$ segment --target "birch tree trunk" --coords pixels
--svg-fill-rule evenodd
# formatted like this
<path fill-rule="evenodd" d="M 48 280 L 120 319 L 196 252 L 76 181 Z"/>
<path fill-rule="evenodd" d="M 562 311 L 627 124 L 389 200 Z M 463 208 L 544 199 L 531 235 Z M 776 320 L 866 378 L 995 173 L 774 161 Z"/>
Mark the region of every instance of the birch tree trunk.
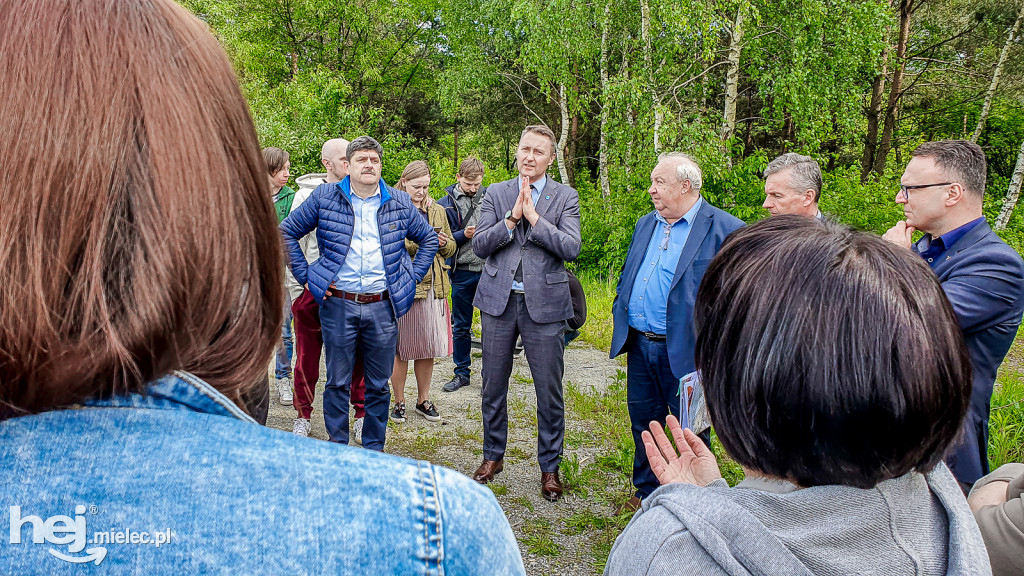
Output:
<path fill-rule="evenodd" d="M 892 134 L 895 128 L 897 110 L 901 96 L 902 82 L 904 75 L 907 61 L 906 57 L 909 41 L 911 16 L 916 8 L 913 0 L 901 0 L 899 3 L 900 25 L 893 77 L 891 82 L 882 135 L 875 155 L 874 170 L 879 175 L 883 174 L 888 153 L 891 147 Z"/>
<path fill-rule="evenodd" d="M 600 70 L 601 90 L 600 140 L 599 147 L 599 177 L 602 196 L 607 201 L 610 197 L 610 181 L 608 171 L 608 152 L 607 129 L 609 114 L 609 59 L 608 50 L 610 23 L 611 0 L 607 1 L 605 8 L 602 29 Z"/>
<path fill-rule="evenodd" d="M 1024 8 L 1019 13 L 1006 41 L 1002 50 L 993 75 L 992 80 L 987 92 L 979 120 L 976 128 L 970 140 L 975 143 L 977 142 L 983 129 L 990 111 L 992 101 L 996 91 L 1005 62 L 1014 39 L 1021 25 L 1022 19 L 1024 16 Z"/>
<path fill-rule="evenodd" d="M 660 132 L 663 121 L 663 114 L 654 84 L 654 76 L 651 39 L 650 34 L 650 8 L 647 0 L 639 0 L 641 9 L 641 36 L 645 68 L 645 79 L 650 96 L 654 115 L 654 122 L 653 137 L 655 154 L 660 153 Z"/>
<path fill-rule="evenodd" d="M 1024 178 L 1024 143 L 1022 143 L 1006 198 L 1005 199 L 999 215 L 996 220 L 995 227 L 996 230 L 1002 230 L 1007 226 L 1015 206 L 1018 200 Z"/>
<path fill-rule="evenodd" d="M 561 132 L 556 149 L 556 156 L 560 175 L 562 183 L 569 185 L 569 178 L 564 151 L 568 140 L 570 125 L 566 92 L 564 83 L 559 83 L 559 104 L 561 115 Z"/>
<path fill-rule="evenodd" d="M 726 76 L 724 115 L 724 121 L 720 139 L 725 142 L 731 138 L 735 131 L 736 115 L 739 75 L 739 64 L 742 47 L 743 29 L 743 22 L 747 8 L 747 2 L 741 2 L 737 9 L 733 28 L 731 32 L 727 59 L 728 65 Z"/>

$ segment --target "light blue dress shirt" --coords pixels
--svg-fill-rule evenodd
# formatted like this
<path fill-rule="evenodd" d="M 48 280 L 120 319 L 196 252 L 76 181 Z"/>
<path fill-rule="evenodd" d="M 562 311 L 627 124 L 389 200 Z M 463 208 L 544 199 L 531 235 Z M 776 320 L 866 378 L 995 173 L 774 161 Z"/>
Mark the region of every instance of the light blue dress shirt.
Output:
<path fill-rule="evenodd" d="M 546 175 L 536 182 L 531 184 L 532 195 L 531 195 L 534 206 L 536 207 L 540 197 L 546 185 L 547 178 Z M 512 291 L 523 291 L 524 287 L 523 283 L 513 280 L 512 287 Z M 514 229 L 509 231 L 510 238 L 514 233 Z"/>
<path fill-rule="evenodd" d="M 339 184 L 339 188 L 352 205 L 354 222 L 351 243 L 346 257 L 335 281 L 335 286 L 338 290 L 354 293 L 377 293 L 385 291 L 388 287 L 385 271 L 377 217 L 377 212 L 381 205 L 382 196 L 379 187 L 377 192 L 364 200 Z"/>
<path fill-rule="evenodd" d="M 679 259 L 692 227 L 692 222 L 702 205 L 703 199 L 699 198 L 693 207 L 681 218 L 671 225 L 656 211 L 655 216 L 659 223 L 649 241 L 643 261 L 634 280 L 628 304 L 629 325 L 635 329 L 644 332 L 651 332 L 661 335 L 667 334 L 667 301 Z"/>

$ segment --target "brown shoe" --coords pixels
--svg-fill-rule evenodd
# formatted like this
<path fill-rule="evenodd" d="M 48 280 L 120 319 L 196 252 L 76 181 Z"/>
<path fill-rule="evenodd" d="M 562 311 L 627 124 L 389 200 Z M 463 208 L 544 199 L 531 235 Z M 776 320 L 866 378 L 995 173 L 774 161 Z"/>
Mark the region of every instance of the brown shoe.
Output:
<path fill-rule="evenodd" d="M 472 477 L 477 482 L 481 484 L 486 484 L 493 480 L 495 475 L 503 471 L 503 460 L 487 460 L 485 459 L 479 468 L 474 473 Z"/>
<path fill-rule="evenodd" d="M 547 500 L 552 502 L 556 501 L 562 496 L 563 488 L 557 471 L 555 472 L 542 472 L 541 477 L 541 495 Z"/>
<path fill-rule="evenodd" d="M 616 511 L 616 515 L 632 514 L 641 507 L 641 499 L 636 496 L 632 496 L 629 500 L 619 506 Z"/>

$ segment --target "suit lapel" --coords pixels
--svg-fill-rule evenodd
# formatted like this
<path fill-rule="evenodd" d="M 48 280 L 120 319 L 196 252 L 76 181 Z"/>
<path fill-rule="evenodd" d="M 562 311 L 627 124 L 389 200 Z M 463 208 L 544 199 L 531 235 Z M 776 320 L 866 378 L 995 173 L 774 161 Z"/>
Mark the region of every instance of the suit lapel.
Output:
<path fill-rule="evenodd" d="M 673 279 L 670 290 L 674 288 L 685 272 L 689 267 L 710 229 L 712 220 L 712 213 L 706 201 L 704 201 L 693 222 L 686 242 L 680 256 Z"/>

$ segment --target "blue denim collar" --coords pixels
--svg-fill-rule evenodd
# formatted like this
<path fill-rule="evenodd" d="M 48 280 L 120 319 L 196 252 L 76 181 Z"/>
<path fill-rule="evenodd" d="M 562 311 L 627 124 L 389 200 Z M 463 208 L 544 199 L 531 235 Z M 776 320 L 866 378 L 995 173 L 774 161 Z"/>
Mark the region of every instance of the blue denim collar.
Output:
<path fill-rule="evenodd" d="M 145 393 L 137 393 L 87 401 L 83 405 L 91 407 L 138 408 L 173 410 L 182 410 L 231 417 L 246 421 L 255 422 L 247 413 L 210 385 L 196 376 L 184 371 L 176 371 L 149 384 Z"/>

